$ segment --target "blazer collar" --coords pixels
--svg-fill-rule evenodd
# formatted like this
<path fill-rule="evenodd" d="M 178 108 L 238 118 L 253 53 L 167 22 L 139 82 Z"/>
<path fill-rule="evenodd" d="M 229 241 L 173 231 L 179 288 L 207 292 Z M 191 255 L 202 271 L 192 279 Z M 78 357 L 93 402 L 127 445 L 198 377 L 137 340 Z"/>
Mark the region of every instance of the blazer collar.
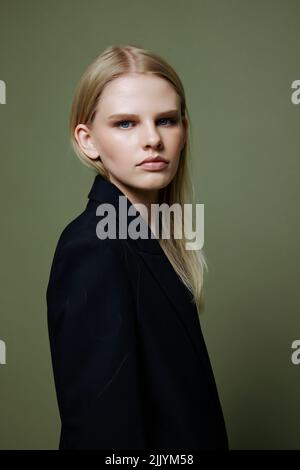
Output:
<path fill-rule="evenodd" d="M 172 304 L 178 319 L 185 331 L 189 340 L 190 340 L 199 359 L 203 361 L 203 351 L 199 337 L 199 320 L 196 307 L 192 302 L 192 296 L 190 292 L 182 282 L 170 262 L 160 245 L 157 238 L 151 238 L 151 234 L 154 236 L 149 226 L 141 216 L 141 223 L 145 223 L 148 228 L 148 238 L 144 239 L 140 238 L 133 240 L 128 238 L 130 245 L 137 250 L 157 283 L 158 288 L 161 288 L 164 293 Z M 132 204 L 119 188 L 99 174 L 97 174 L 91 189 L 88 195 L 89 199 L 100 203 L 104 202 L 113 204 L 116 210 L 117 216 L 119 211 L 119 196 L 125 196 L 128 210 Z M 127 215 L 127 220 L 135 219 L 139 213 L 137 210 L 134 217 Z"/>
<path fill-rule="evenodd" d="M 135 215 L 128 215 L 128 211 L 133 205 L 129 199 L 125 195 L 116 185 L 105 179 L 101 174 L 97 174 L 91 189 L 88 195 L 89 199 L 95 200 L 101 203 L 103 202 L 112 204 L 115 208 L 117 216 L 119 216 L 119 196 L 125 196 L 125 199 L 128 225 L 133 220 L 140 216 L 140 222 L 144 227 L 144 229 L 147 233 L 147 238 L 139 238 L 133 241 L 137 244 L 140 251 L 156 254 L 161 254 L 163 250 L 161 248 L 158 240 L 153 233 L 147 222 L 142 217 L 139 212 L 133 208 Z"/>

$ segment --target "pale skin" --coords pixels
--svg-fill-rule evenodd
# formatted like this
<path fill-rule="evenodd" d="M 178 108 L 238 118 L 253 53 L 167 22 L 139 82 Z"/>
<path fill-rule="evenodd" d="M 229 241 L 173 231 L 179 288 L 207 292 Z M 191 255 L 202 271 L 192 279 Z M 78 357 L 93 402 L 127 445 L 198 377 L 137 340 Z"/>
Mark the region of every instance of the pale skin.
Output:
<path fill-rule="evenodd" d="M 78 124 L 74 131 L 74 135 L 82 151 L 92 160 L 96 160 L 100 157 L 104 166 L 108 172 L 110 181 L 114 184 L 123 192 L 133 205 L 138 204 L 143 204 L 147 207 L 149 217 L 148 222 L 153 232 L 155 231 L 151 217 L 151 204 L 158 203 L 159 190 L 167 186 L 173 179 L 177 171 L 181 152 L 186 140 L 187 120 L 180 117 L 180 98 L 170 83 L 166 80 L 160 77 L 148 74 L 131 73 L 119 77 L 113 80 L 106 85 L 97 104 L 96 112 L 92 125 Z M 168 161 L 167 167 L 158 171 L 149 171 L 138 165 L 146 158 L 158 154 Z M 113 114 L 123 115 L 115 118 L 109 118 Z"/>

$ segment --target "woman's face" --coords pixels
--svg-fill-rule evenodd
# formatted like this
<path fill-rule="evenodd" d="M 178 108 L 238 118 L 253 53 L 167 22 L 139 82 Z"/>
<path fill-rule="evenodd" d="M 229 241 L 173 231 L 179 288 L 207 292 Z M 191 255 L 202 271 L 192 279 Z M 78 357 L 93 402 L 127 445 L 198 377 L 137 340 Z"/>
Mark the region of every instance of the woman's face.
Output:
<path fill-rule="evenodd" d="M 93 159 L 101 158 L 102 162 L 109 174 L 110 180 L 122 190 L 155 191 L 167 186 L 175 176 L 179 162 L 180 154 L 185 142 L 187 121 L 181 119 L 180 110 L 180 99 L 170 83 L 166 80 L 154 75 L 146 74 L 131 73 L 115 79 L 107 84 L 102 93 L 98 102 L 94 119 L 91 127 L 81 124 L 76 127 L 75 134 L 78 143 L 86 155 Z M 140 164 L 147 157 L 153 157 L 158 155 L 167 160 L 167 164 L 164 168 L 152 170 Z"/>

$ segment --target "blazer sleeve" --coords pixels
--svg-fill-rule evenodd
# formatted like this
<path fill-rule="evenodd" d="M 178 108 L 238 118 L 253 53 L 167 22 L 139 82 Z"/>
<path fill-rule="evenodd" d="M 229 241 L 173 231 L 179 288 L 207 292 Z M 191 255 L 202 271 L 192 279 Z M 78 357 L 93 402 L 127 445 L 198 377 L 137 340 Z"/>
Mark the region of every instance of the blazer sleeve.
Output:
<path fill-rule="evenodd" d="M 56 252 L 52 264 L 47 293 L 47 308 L 48 328 L 55 385 L 62 426 L 59 449 L 146 449 L 142 415 L 142 404 L 138 368 L 137 341 L 135 323 L 136 306 L 120 240 L 101 240 L 93 241 L 80 239 L 63 244 Z"/>

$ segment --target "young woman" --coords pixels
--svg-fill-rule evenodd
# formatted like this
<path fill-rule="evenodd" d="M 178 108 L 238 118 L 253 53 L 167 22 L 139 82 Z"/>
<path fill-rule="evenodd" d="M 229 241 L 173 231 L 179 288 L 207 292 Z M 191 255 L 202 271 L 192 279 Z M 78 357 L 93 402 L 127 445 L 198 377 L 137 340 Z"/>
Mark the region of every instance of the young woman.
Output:
<path fill-rule="evenodd" d="M 164 238 L 165 214 L 158 225 L 154 222 L 151 208 L 155 204 L 184 204 L 191 201 L 191 181 L 188 168 L 188 114 L 183 86 L 176 72 L 165 60 L 153 53 L 133 45 L 109 47 L 93 61 L 81 78 L 73 100 L 70 123 L 71 138 L 74 149 L 79 158 L 96 173 L 85 210 L 63 230 L 56 248 L 47 289 L 48 325 L 55 384 L 62 425 L 59 449 L 228 449 L 228 442 L 224 420 L 212 369 L 201 330 L 199 316 L 203 302 L 203 269 L 206 265 L 202 251 L 186 250 L 186 231 L 180 239 L 174 236 L 176 228 L 172 217 L 170 237 Z M 108 236 L 103 235 L 103 216 L 110 212 Z M 132 226 L 137 223 L 145 236 L 133 236 Z M 126 237 L 115 230 L 114 222 L 126 228 Z"/>

